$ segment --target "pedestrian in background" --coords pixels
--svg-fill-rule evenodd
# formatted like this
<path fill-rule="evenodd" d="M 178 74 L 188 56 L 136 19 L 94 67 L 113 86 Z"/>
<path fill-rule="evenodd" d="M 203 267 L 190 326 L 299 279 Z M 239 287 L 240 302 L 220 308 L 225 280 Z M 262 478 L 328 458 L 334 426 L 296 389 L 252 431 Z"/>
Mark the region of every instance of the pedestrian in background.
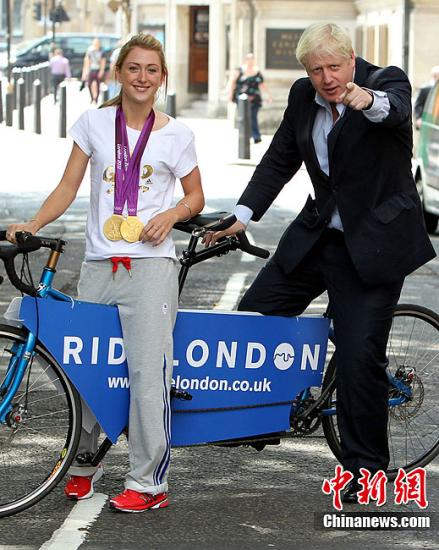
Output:
<path fill-rule="evenodd" d="M 389 390 L 386 350 L 392 318 L 406 276 L 436 256 L 425 230 L 422 207 L 411 170 L 412 145 L 411 86 L 405 73 L 397 67 L 380 68 L 355 55 L 348 31 L 334 23 L 317 23 L 305 30 L 297 45 L 296 56 L 309 76 L 296 80 L 291 89 L 283 119 L 268 149 L 235 207 L 236 223 L 227 231 L 208 236 L 205 244 L 211 244 L 223 236 L 245 229 L 250 220 L 259 221 L 282 189 L 305 163 L 316 197 L 309 196 L 303 209 L 285 231 L 274 254 L 242 298 L 238 309 L 270 315 L 293 316 L 301 314 L 316 297 L 327 291 L 336 339 L 337 385 L 337 420 L 341 444 L 341 463 L 354 476 L 342 495 L 343 502 L 356 503 L 358 499 L 360 468 L 366 468 L 373 474 L 389 466 L 389 444 L 387 436 Z"/>
<path fill-rule="evenodd" d="M 416 129 L 419 129 L 422 123 L 422 117 L 428 95 L 430 91 L 434 85 L 439 79 L 439 65 L 432 67 L 431 72 L 431 80 L 425 85 L 421 87 L 419 91 L 415 100 L 414 109 L 415 123 Z"/>
<path fill-rule="evenodd" d="M 15 231 L 28 231 L 33 234 L 63 214 L 75 198 L 90 161 L 91 197 L 86 232 L 86 249 L 78 286 L 79 299 L 91 302 L 116 305 L 119 310 L 130 381 L 129 441 L 130 471 L 126 474 L 125 491 L 110 500 L 110 508 L 125 512 L 138 512 L 168 506 L 168 474 L 170 462 L 170 393 L 173 365 L 173 329 L 177 312 L 178 290 L 178 264 L 171 232 L 175 223 L 187 220 L 201 211 L 205 203 L 196 156 L 193 132 L 182 123 L 153 108 L 159 88 L 166 87 L 168 72 L 161 43 L 150 35 L 139 34 L 134 36 L 122 47 L 116 62 L 116 76 L 121 85 L 121 93 L 98 109 L 88 109 L 70 129 L 73 147 L 62 179 L 32 220 L 24 224 L 14 224 L 8 227 L 8 238 L 14 241 Z M 65 495 L 73 501 L 93 497 L 95 483 L 103 474 L 102 464 L 97 467 L 75 460 L 70 471 L 71 476 L 65 487 Z M 99 424 L 83 401 L 83 427 L 78 448 L 78 454 L 95 454 L 98 445 Z M 142 192 L 140 172 L 148 166 L 153 184 L 147 194 Z M 181 182 L 185 197 L 172 207 L 176 178 Z M 115 175 L 115 188 L 102 176 L 110 173 L 109 166 Z"/>
<path fill-rule="evenodd" d="M 271 102 L 271 95 L 266 85 L 265 85 L 263 76 L 256 64 L 254 55 L 250 53 L 245 56 L 243 64 L 232 73 L 228 87 L 229 93 L 228 100 L 237 103 L 240 94 L 246 93 L 250 102 L 251 124 L 251 130 L 253 139 L 255 143 L 261 142 L 261 137 L 258 119 L 258 113 L 262 106 L 262 91 L 266 94 L 269 102 Z"/>
<path fill-rule="evenodd" d="M 82 80 L 87 82 L 92 103 L 96 105 L 99 97 L 100 84 L 104 77 L 105 72 L 106 60 L 101 47 L 99 39 L 95 38 L 85 54 L 83 63 Z"/>
<path fill-rule="evenodd" d="M 62 49 L 58 48 L 54 50 L 54 55 L 50 58 L 49 63 L 51 74 L 52 83 L 54 98 L 54 103 L 58 102 L 57 101 L 57 93 L 59 85 L 67 78 L 71 78 L 71 72 L 69 60 L 63 55 Z"/>
<path fill-rule="evenodd" d="M 53 55 L 55 55 L 55 52 L 58 47 L 56 43 L 52 41 L 50 44 L 49 48 L 48 59 L 50 60 Z"/>

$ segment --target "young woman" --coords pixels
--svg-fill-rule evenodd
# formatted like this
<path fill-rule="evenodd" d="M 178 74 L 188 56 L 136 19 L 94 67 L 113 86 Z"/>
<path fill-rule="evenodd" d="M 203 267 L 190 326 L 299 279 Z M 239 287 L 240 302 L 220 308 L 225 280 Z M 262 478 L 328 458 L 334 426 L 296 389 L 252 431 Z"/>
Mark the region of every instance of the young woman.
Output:
<path fill-rule="evenodd" d="M 130 470 L 126 477 L 125 490 L 109 502 L 114 510 L 134 512 L 168 506 L 167 482 L 170 454 L 170 410 L 169 395 L 172 372 L 172 334 L 177 308 L 177 264 L 170 232 L 175 223 L 189 218 L 202 211 L 204 200 L 192 132 L 181 123 L 153 109 L 156 95 L 161 86 L 166 84 L 167 70 L 161 43 L 151 36 L 139 34 L 130 39 L 121 49 L 116 65 L 116 76 L 121 85 L 121 94 L 98 109 L 89 110 L 82 115 L 70 131 L 74 141 L 72 152 L 62 179 L 33 219 L 24 224 L 13 224 L 8 229 L 8 238 L 13 241 L 15 232 L 24 230 L 34 233 L 61 215 L 73 201 L 83 178 L 89 159 L 91 163 L 91 196 L 86 231 L 86 253 L 79 280 L 78 293 L 81 300 L 118 305 L 130 375 L 129 447 Z M 65 488 L 66 497 L 79 500 L 93 496 L 93 483 L 101 477 L 103 469 L 75 463 L 70 471 L 71 476 Z M 78 453 L 96 452 L 99 429 L 87 406 L 83 402 L 83 429 Z M 176 177 L 180 179 L 185 196 L 175 207 L 171 207 Z M 149 175 L 146 188 L 140 175 L 146 170 Z M 103 175 L 111 172 L 115 173 L 114 182 Z"/>
<path fill-rule="evenodd" d="M 99 97 L 100 83 L 103 79 L 105 73 L 106 61 L 98 38 L 95 38 L 87 50 L 83 60 L 82 81 L 87 83 L 92 103 L 96 104 Z"/>
<path fill-rule="evenodd" d="M 251 125 L 252 136 L 255 143 L 261 143 L 261 137 L 258 120 L 258 115 L 259 111 L 262 106 L 262 90 L 267 96 L 268 102 L 271 102 L 271 95 L 266 85 L 265 85 L 263 76 L 260 70 L 255 63 L 255 58 L 253 54 L 249 52 L 246 56 L 243 64 L 232 73 L 228 85 L 228 101 L 238 103 L 239 94 L 246 93 L 250 103 Z"/>

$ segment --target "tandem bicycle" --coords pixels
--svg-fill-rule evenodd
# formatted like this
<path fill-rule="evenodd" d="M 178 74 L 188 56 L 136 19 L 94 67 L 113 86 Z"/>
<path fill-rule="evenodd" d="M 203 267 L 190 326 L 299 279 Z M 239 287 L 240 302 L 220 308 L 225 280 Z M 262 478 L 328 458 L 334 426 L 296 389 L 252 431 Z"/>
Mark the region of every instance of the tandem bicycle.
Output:
<path fill-rule="evenodd" d="M 0 256 L 10 283 L 24 295 L 13 299 L 5 315 L 8 321 L 0 326 L 0 479 L 5 481 L 0 492 L 0 517 L 12 515 L 28 508 L 43 498 L 62 480 L 75 456 L 84 463 L 97 465 L 128 425 L 129 386 L 117 307 L 77 301 L 53 287 L 57 264 L 66 246 L 65 240 L 17 233 L 17 246 L 9 243 L 0 246 Z M 279 443 L 281 438 L 307 436 L 321 427 L 331 450 L 338 460 L 341 452 L 336 413 L 336 344 L 327 310 L 325 316 L 271 317 L 241 312 L 179 311 L 174 334 L 174 375 L 172 389 L 172 446 L 210 444 L 228 446 L 248 445 L 260 451 L 267 445 Z M 388 430 L 390 461 L 387 477 L 394 480 L 400 467 L 407 471 L 427 465 L 439 454 L 438 411 L 439 316 L 427 308 L 410 304 L 399 304 L 395 311 L 387 349 L 389 390 L 389 421 Z M 179 291 L 183 289 L 189 269 L 200 262 L 238 250 L 264 258 L 268 258 L 269 252 L 250 244 L 244 232 L 223 238 L 209 248 L 197 247 L 206 232 L 224 229 L 233 223 L 234 217 L 223 212 L 215 212 L 176 224 L 175 229 L 189 234 L 189 241 L 180 258 Z M 81 398 L 85 400 L 100 424 L 106 436 L 95 454 L 76 455 L 82 420 Z M 30 271 L 28 254 L 46 247 L 50 253 L 38 284 L 34 284 Z M 24 258 L 20 276 L 14 266 L 17 256 Z M 6 231 L 0 231 L 0 240 L 6 241 Z"/>

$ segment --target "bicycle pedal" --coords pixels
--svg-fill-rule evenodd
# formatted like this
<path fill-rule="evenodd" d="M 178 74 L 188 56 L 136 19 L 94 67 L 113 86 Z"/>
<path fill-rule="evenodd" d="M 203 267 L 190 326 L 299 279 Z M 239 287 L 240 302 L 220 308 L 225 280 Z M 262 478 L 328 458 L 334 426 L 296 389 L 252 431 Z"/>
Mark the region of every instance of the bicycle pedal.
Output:
<path fill-rule="evenodd" d="M 79 464 L 91 464 L 94 454 L 91 452 L 84 452 L 86 453 L 81 453 L 76 456 L 76 462 Z"/>
<path fill-rule="evenodd" d="M 189 393 L 185 391 L 174 388 L 176 387 L 171 387 L 170 394 L 171 398 L 175 398 L 181 400 L 188 400 L 186 401 L 192 400 L 192 395 Z"/>

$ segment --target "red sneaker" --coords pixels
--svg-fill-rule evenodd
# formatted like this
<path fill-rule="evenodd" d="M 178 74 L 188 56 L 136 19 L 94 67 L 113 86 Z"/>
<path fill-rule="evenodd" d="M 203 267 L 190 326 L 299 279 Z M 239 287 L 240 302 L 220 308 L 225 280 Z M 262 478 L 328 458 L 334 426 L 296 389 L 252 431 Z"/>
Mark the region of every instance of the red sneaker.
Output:
<path fill-rule="evenodd" d="M 126 489 L 119 495 L 110 500 L 110 508 L 118 511 L 127 512 L 141 512 L 150 509 L 166 508 L 169 504 L 167 492 L 154 495 L 147 493 L 141 493 L 130 489 Z"/>
<path fill-rule="evenodd" d="M 103 475 L 103 467 L 100 463 L 94 475 L 88 476 L 71 476 L 66 485 L 64 491 L 68 499 L 75 500 L 80 500 L 90 498 L 94 495 L 94 482 L 98 481 Z"/>

